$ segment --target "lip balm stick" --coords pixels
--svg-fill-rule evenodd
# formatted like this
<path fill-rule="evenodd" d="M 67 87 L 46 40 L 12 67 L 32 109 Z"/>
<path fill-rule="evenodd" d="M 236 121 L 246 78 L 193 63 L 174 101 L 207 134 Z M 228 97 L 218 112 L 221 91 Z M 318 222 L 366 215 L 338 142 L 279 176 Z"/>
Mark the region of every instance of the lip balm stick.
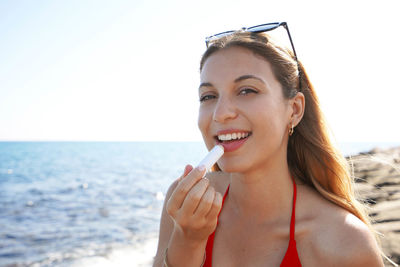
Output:
<path fill-rule="evenodd" d="M 222 145 L 216 145 L 205 157 L 198 165 L 199 166 L 204 165 L 206 169 L 206 171 L 210 171 L 209 170 L 221 157 L 224 153 L 224 149 Z"/>

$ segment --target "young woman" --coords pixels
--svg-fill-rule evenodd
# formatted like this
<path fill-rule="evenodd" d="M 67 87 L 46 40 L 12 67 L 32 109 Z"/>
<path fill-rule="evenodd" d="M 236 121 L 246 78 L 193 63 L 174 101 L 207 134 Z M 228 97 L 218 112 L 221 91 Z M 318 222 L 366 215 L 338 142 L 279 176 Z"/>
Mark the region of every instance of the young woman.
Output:
<path fill-rule="evenodd" d="M 205 175 L 204 168 L 187 165 L 182 176 L 171 185 L 167 194 L 161 219 L 158 249 L 153 266 L 189 267 L 194 266 L 315 266 L 366 267 L 383 266 L 379 248 L 370 227 L 367 217 L 354 196 L 352 181 L 344 158 L 335 150 L 330 142 L 316 95 L 303 67 L 297 60 L 293 45 L 293 52 L 276 45 L 265 32 L 283 26 L 291 37 L 286 23 L 273 23 L 233 32 L 226 32 L 209 38 L 207 44 L 208 48 L 201 59 L 199 95 L 200 105 L 198 125 L 208 150 L 217 144 L 223 144 L 225 152 L 212 173 Z"/>

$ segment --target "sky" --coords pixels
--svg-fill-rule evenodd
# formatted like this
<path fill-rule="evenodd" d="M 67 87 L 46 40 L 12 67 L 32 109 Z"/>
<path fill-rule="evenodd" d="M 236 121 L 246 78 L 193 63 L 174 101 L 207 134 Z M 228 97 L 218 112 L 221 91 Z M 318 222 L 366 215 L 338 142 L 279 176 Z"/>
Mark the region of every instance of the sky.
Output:
<path fill-rule="evenodd" d="M 290 29 L 298 57 L 304 65 L 320 99 L 321 105 L 337 142 L 400 142 L 399 104 L 400 96 L 399 76 L 400 50 L 398 0 L 365 1 L 351 0 L 323 1 L 318 0 L 284 1 L 221 0 L 185 1 L 176 0 L 166 1 L 84 0 L 56 1 L 2 0 L 0 4 L 0 141 L 201 141 L 202 137 L 197 127 L 199 71 L 199 60 L 205 49 L 204 38 L 215 33 L 276 21 L 287 21 Z"/>

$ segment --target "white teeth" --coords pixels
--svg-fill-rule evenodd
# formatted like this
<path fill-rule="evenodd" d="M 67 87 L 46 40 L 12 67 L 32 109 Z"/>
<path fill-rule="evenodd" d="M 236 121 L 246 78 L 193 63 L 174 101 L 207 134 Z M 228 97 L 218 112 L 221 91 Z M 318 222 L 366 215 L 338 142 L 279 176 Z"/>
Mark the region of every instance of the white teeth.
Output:
<path fill-rule="evenodd" d="M 236 140 L 244 138 L 248 136 L 250 134 L 248 133 L 242 133 L 244 132 L 240 133 L 241 132 L 237 133 L 227 134 L 218 135 L 218 139 L 221 141 L 225 141 Z"/>

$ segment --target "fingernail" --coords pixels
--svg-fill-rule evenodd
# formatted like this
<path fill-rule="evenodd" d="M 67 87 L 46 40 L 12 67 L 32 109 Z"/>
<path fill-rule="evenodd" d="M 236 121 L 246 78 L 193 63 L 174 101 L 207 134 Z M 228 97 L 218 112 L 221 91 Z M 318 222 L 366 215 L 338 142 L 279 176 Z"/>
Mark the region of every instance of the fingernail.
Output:
<path fill-rule="evenodd" d="M 186 165 L 184 169 L 184 173 L 188 172 L 189 168 L 189 165 Z"/>

